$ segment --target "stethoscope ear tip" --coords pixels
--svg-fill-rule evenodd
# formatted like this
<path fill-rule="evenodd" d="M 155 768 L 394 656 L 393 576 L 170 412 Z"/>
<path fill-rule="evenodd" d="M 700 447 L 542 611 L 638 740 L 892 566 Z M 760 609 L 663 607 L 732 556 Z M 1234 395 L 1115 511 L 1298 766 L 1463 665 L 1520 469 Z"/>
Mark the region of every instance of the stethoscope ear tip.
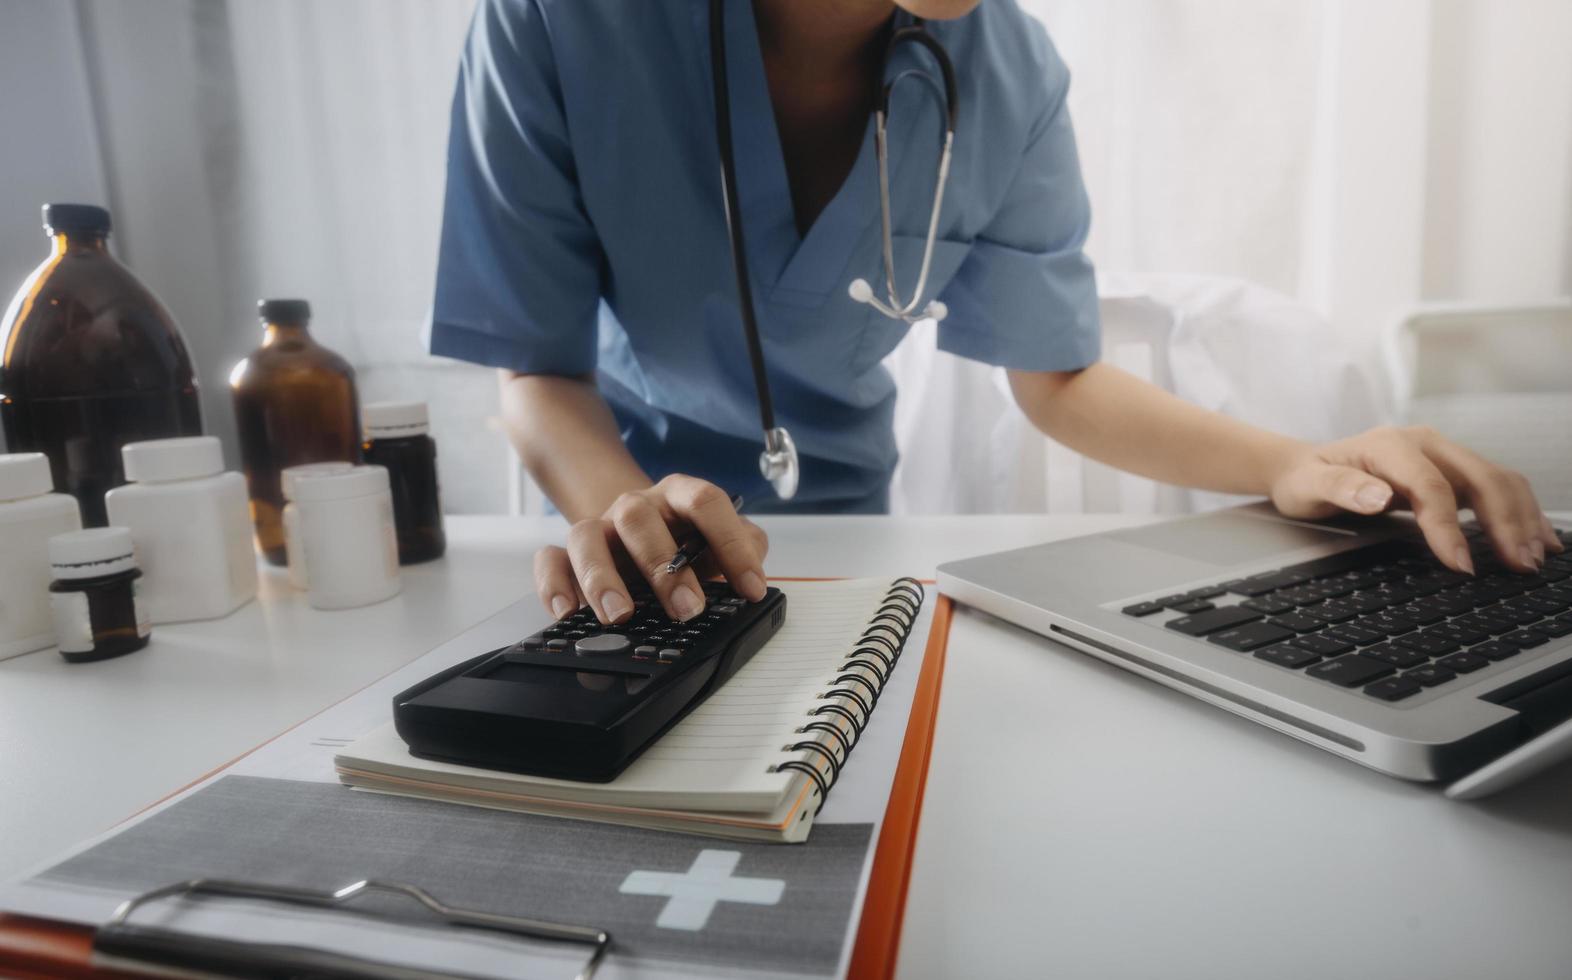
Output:
<path fill-rule="evenodd" d="M 870 303 L 873 298 L 873 289 L 866 279 L 858 278 L 849 283 L 848 292 L 853 300 L 860 303 Z"/>
<path fill-rule="evenodd" d="M 931 300 L 924 311 L 928 317 L 937 322 L 945 319 L 948 314 L 948 309 L 946 304 L 938 300 Z"/>

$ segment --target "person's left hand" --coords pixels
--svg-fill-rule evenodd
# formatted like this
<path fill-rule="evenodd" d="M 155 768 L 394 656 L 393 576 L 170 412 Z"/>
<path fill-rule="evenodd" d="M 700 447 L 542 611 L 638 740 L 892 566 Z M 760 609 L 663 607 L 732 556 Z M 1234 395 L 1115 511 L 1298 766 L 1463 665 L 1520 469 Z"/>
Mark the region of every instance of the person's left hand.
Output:
<path fill-rule="evenodd" d="M 1338 442 L 1309 447 L 1286 462 L 1272 481 L 1270 495 L 1275 506 L 1286 516 L 1310 519 L 1324 518 L 1342 509 L 1367 515 L 1404 507 L 1411 509 L 1429 546 L 1444 566 L 1473 575 L 1474 567 L 1457 515 L 1460 501 L 1471 507 L 1487 532 L 1494 549 L 1507 566 L 1522 572 L 1535 572 L 1543 562 L 1547 551 L 1560 552 L 1564 548 L 1522 474 L 1497 466 L 1426 427 L 1384 427 Z"/>

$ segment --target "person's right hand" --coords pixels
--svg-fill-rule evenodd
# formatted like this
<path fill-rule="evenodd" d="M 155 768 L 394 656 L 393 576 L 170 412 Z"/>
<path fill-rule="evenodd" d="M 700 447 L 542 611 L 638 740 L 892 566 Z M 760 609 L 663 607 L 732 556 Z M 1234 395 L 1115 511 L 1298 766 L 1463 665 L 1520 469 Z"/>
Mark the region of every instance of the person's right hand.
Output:
<path fill-rule="evenodd" d="M 681 621 L 692 619 L 705 609 L 700 576 L 722 575 L 739 594 L 754 602 L 765 598 L 766 586 L 762 563 L 769 545 L 766 533 L 734 510 L 726 493 L 715 485 L 690 476 L 671 475 L 648 489 L 622 494 L 601 517 L 579 521 L 571 527 L 566 548 L 551 546 L 536 553 L 534 569 L 538 593 L 544 605 L 559 619 L 587 603 L 604 625 L 625 621 L 634 612 L 628 583 L 648 583 L 669 617 Z M 678 541 L 697 532 L 708 542 L 708 550 L 695 565 L 668 574 L 666 566 L 678 549 Z"/>

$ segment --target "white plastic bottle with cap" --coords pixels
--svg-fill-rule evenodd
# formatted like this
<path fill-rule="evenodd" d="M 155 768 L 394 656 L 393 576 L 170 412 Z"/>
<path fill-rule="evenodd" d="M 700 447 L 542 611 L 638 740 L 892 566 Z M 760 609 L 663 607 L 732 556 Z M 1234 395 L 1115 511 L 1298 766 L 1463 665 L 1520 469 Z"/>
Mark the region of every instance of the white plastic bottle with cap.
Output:
<path fill-rule="evenodd" d="M 43 453 L 0 454 L 0 660 L 55 645 L 55 635 L 49 595 L 51 575 L 48 544 L 50 537 L 82 528 L 80 514 L 75 498 L 54 491 L 48 459 Z"/>
<path fill-rule="evenodd" d="M 254 597 L 257 589 L 256 557 L 253 550 L 246 483 L 241 473 L 224 471 L 221 444 L 215 436 L 200 436 L 129 443 L 121 449 L 125 475 L 131 482 L 105 494 L 110 523 L 130 529 L 143 576 L 140 585 L 141 597 L 154 624 L 222 618 Z"/>
<path fill-rule="evenodd" d="M 371 604 L 393 597 L 402 589 L 392 502 L 387 471 L 381 466 L 364 465 L 346 471 L 297 473 L 292 482 L 293 505 L 296 509 L 298 550 L 305 565 L 308 602 L 317 609 L 339 609 Z"/>
<path fill-rule="evenodd" d="M 335 473 L 352 470 L 356 464 L 342 461 L 327 461 L 286 468 L 280 473 L 281 495 L 285 503 L 282 513 L 282 521 L 285 545 L 288 580 L 294 588 L 304 591 L 308 588 L 308 580 L 299 537 L 299 509 L 292 504 L 295 479 L 302 475 Z"/>

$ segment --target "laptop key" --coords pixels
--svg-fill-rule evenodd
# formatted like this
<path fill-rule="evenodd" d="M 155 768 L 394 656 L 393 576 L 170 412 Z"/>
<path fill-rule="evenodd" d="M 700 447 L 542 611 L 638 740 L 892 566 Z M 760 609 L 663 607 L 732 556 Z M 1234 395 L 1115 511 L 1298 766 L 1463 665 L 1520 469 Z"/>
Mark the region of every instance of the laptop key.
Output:
<path fill-rule="evenodd" d="M 1290 612 L 1296 608 L 1295 603 L 1275 594 L 1250 599 L 1240 604 L 1244 607 L 1266 615 L 1277 615 Z"/>
<path fill-rule="evenodd" d="M 1227 594 L 1227 589 L 1220 586 L 1204 586 L 1191 590 L 1186 593 L 1187 597 L 1194 599 L 1214 599 Z"/>
<path fill-rule="evenodd" d="M 1309 614 L 1328 623 L 1339 623 L 1351 620 L 1360 615 L 1360 611 L 1344 601 L 1336 599 L 1330 599 L 1309 607 L 1305 611 Z"/>
<path fill-rule="evenodd" d="M 1507 634 L 1499 638 L 1499 642 L 1509 643 L 1523 649 L 1527 649 L 1539 646 L 1548 642 L 1550 638 L 1536 629 L 1526 629 Z"/>
<path fill-rule="evenodd" d="M 1395 668 L 1389 664 L 1357 654 L 1337 658 L 1309 668 L 1306 675 L 1348 688 L 1356 687 L 1395 673 Z"/>
<path fill-rule="evenodd" d="M 1362 655 L 1374 658 L 1390 664 L 1400 669 L 1405 669 L 1428 664 L 1430 658 L 1425 654 L 1391 644 L 1382 644 L 1361 650 Z"/>
<path fill-rule="evenodd" d="M 1432 657 L 1444 655 L 1459 650 L 1462 644 L 1454 637 L 1449 636 L 1435 629 L 1429 629 L 1405 635 L 1392 640 L 1393 644 L 1420 652 Z"/>
<path fill-rule="evenodd" d="M 1567 621 L 1567 617 L 1563 617 L 1553 620 L 1547 620 L 1535 625 L 1534 629 L 1552 638 L 1559 638 L 1572 634 L 1572 622 Z"/>
<path fill-rule="evenodd" d="M 1137 603 L 1125 607 L 1120 611 L 1125 615 L 1136 617 L 1142 617 L 1154 614 L 1161 611 L 1165 608 L 1161 603 L 1147 601 Z"/>
<path fill-rule="evenodd" d="M 1164 627 L 1192 636 L 1199 636 L 1236 626 L 1262 618 L 1259 612 L 1240 606 L 1216 608 L 1202 612 L 1177 618 L 1164 623 Z"/>
<path fill-rule="evenodd" d="M 1490 638 L 1490 630 L 1455 619 L 1432 627 L 1432 630 L 1456 639 L 1465 646 L 1481 642 Z"/>
<path fill-rule="evenodd" d="M 1385 638 L 1386 634 L 1382 631 L 1370 629 L 1360 626 L 1355 621 L 1328 628 L 1324 635 L 1360 646 L 1367 646 L 1378 642 Z"/>
<path fill-rule="evenodd" d="M 1490 661 L 1483 657 L 1470 652 L 1459 652 L 1435 661 L 1435 665 L 1460 673 L 1470 673 L 1489 665 Z"/>
<path fill-rule="evenodd" d="M 1362 613 L 1372 613 L 1385 608 L 1391 604 L 1386 598 L 1376 591 L 1366 591 L 1357 593 L 1349 597 L 1345 601 Z"/>
<path fill-rule="evenodd" d="M 1364 688 L 1364 693 L 1384 701 L 1394 702 L 1414 695 L 1422 691 L 1422 685 L 1416 680 L 1410 679 L 1405 676 L 1397 676 L 1378 681 L 1369 685 Z"/>
<path fill-rule="evenodd" d="M 1484 657 L 1491 661 L 1499 661 L 1515 656 L 1524 648 L 1503 639 L 1481 643 L 1470 648 L 1467 652 L 1474 655 Z"/>
<path fill-rule="evenodd" d="M 1318 619 L 1296 612 L 1293 612 L 1272 618 L 1267 621 L 1274 625 L 1300 633 L 1312 632 L 1321 629 L 1324 624 Z"/>
<path fill-rule="evenodd" d="M 1416 681 L 1426 687 L 1436 686 L 1454 679 L 1457 675 L 1454 671 L 1434 665 L 1427 665 L 1410 670 L 1402 675 Z"/>
<path fill-rule="evenodd" d="M 1286 643 L 1282 643 L 1254 651 L 1254 656 L 1272 663 L 1295 670 L 1319 662 L 1324 658 Z"/>
<path fill-rule="evenodd" d="M 1259 596 L 1275 590 L 1279 585 L 1259 580 L 1252 577 L 1223 583 L 1224 587 L 1230 592 L 1249 597 Z"/>
<path fill-rule="evenodd" d="M 1263 646 L 1280 642 L 1294 636 L 1292 631 L 1264 622 L 1253 622 L 1211 634 L 1207 638 L 1209 642 L 1234 650 L 1242 652 L 1251 651 Z"/>
<path fill-rule="evenodd" d="M 1418 629 L 1418 623 L 1406 617 L 1388 612 L 1383 612 L 1362 617 L 1354 621 L 1365 628 L 1379 630 L 1390 636 L 1400 635 Z"/>
<path fill-rule="evenodd" d="M 1201 612 L 1215 608 L 1213 603 L 1204 599 L 1194 598 L 1170 604 L 1169 608 L 1179 612 L 1188 614 Z"/>
<path fill-rule="evenodd" d="M 1298 637 L 1291 641 L 1295 646 L 1321 656 L 1332 656 L 1355 649 L 1353 644 L 1321 634 L 1308 634 Z"/>

